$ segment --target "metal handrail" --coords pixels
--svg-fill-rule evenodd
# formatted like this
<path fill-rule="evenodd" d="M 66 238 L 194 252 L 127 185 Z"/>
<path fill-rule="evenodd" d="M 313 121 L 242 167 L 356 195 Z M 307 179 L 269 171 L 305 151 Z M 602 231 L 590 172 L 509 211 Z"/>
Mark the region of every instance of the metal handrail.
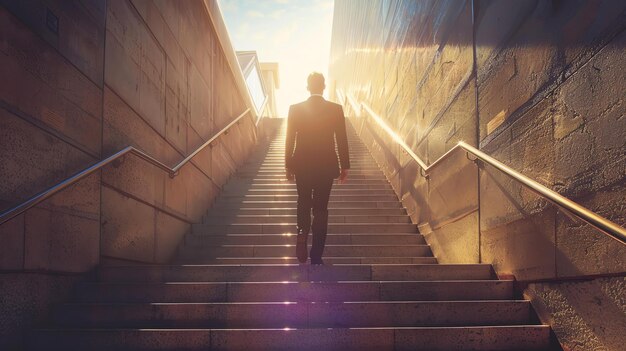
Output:
<path fill-rule="evenodd" d="M 0 214 L 0 224 L 4 223 L 33 207 L 44 200 L 111 163 L 127 154 L 133 154 L 169 173 L 170 177 L 172 178 L 178 175 L 178 171 L 196 155 L 201 151 L 212 143 L 219 137 L 224 134 L 250 112 L 249 107 L 231 122 L 195 150 L 172 168 L 143 151 L 132 146 L 129 146 L 86 168 L 32 197 L 20 204 Z"/>
<path fill-rule="evenodd" d="M 573 214 L 585 222 L 589 224 L 623 244 L 626 244 L 626 229 L 571 200 L 550 189 L 534 180 L 516 171 L 499 161 L 474 147 L 462 141 L 458 143 L 434 162 L 428 165 L 418 157 L 399 135 L 395 133 L 389 125 L 368 106 L 364 103 L 358 103 L 350 96 L 346 96 L 340 92 L 339 95 L 346 98 L 353 107 L 359 106 L 383 128 L 403 149 L 420 166 L 423 177 L 428 177 L 428 172 L 457 150 L 462 150 L 473 155 L 478 159 L 490 165 L 549 201 L 555 205 Z"/>

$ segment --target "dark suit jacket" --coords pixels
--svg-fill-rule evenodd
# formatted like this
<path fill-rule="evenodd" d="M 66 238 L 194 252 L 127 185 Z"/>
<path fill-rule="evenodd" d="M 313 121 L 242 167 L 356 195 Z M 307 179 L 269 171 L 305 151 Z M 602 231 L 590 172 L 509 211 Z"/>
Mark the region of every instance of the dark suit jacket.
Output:
<path fill-rule="evenodd" d="M 312 96 L 307 100 L 301 103 L 290 106 L 288 118 L 285 161 L 286 168 L 297 176 L 304 174 L 320 177 L 335 178 L 339 177 L 339 165 L 336 147 L 339 154 L 339 158 L 342 169 L 350 169 L 349 152 L 346 131 L 345 119 L 341 105 L 326 101 L 322 96 Z"/>

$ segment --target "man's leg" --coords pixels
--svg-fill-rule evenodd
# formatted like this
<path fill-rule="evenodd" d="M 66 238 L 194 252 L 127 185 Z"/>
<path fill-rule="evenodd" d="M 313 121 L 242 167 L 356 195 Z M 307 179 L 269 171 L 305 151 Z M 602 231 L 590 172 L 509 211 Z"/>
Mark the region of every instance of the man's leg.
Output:
<path fill-rule="evenodd" d="M 313 189 L 311 181 L 305 177 L 296 177 L 296 181 L 298 197 L 297 202 L 297 234 L 296 255 L 300 263 L 305 263 L 307 259 L 308 249 L 308 236 L 311 226 L 312 193 Z"/>
<path fill-rule="evenodd" d="M 313 236 L 313 242 L 310 254 L 312 264 L 322 264 L 322 257 L 324 249 L 328 226 L 328 204 L 333 181 L 332 177 L 329 179 L 324 179 L 316 180 L 313 190 L 313 222 L 312 226 Z"/>

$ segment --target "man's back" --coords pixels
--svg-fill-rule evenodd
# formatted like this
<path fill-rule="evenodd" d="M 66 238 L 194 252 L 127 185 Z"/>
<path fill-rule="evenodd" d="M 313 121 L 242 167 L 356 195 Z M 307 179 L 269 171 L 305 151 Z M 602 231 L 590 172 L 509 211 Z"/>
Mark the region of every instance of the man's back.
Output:
<path fill-rule="evenodd" d="M 296 255 L 300 263 L 305 263 L 311 257 L 311 264 L 317 265 L 324 264 L 322 259 L 328 227 L 328 204 L 334 179 L 339 176 L 339 181 L 344 182 L 347 178 L 350 166 L 345 121 L 341 106 L 327 101 L 321 96 L 325 86 L 325 81 L 322 74 L 314 72 L 307 79 L 307 89 L 312 94 L 308 100 L 290 107 L 287 128 L 285 162 L 287 179 L 293 181 L 295 177 L 298 196 L 297 205 L 297 232 Z M 308 235 L 311 228 L 313 232 L 313 243 L 309 256 L 308 249 Z M 335 141 L 341 163 L 341 173 L 339 169 Z M 310 219 L 313 212 L 313 220 Z"/>
<path fill-rule="evenodd" d="M 347 138 L 345 128 L 345 121 L 341 105 L 330 102 L 318 95 L 313 95 L 306 101 L 291 106 L 289 111 L 286 150 L 286 167 L 296 174 L 307 174 L 325 177 L 336 178 L 339 174 L 339 166 L 337 154 L 335 150 L 335 141 L 336 139 L 342 169 L 350 168 L 349 162 Z"/>

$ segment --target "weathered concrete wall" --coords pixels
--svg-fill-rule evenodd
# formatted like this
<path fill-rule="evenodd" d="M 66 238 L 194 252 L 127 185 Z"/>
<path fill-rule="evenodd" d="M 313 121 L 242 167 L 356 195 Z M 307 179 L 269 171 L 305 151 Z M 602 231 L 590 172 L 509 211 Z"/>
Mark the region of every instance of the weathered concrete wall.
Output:
<path fill-rule="evenodd" d="M 57 1 L 2 1 L 0 8 L 0 135 L 0 207 L 5 210 L 101 158 L 102 154 L 102 118 L 104 34 L 105 12 L 104 2 L 85 3 Z M 84 272 L 98 263 L 100 238 L 100 174 L 94 174 L 29 211 L 0 226 L 0 334 L 0 349 L 15 350 L 20 349 L 24 330 L 40 322 L 51 304 L 67 297 L 77 277 L 42 273 L 22 273 L 22 271 L 61 271 Z M 58 33 L 54 32 L 53 22 L 48 28 L 46 20 L 58 19 Z"/>
<path fill-rule="evenodd" d="M 626 327 L 626 277 L 613 277 L 567 282 L 536 283 L 530 284 L 524 292 L 524 296 L 532 301 L 534 307 L 540 316 L 544 323 L 549 323 L 566 351 L 607 350 L 624 350 L 624 331 Z"/>
<path fill-rule="evenodd" d="M 336 87 L 349 100 L 364 102 L 394 130 L 417 155 L 427 163 L 435 161 L 460 140 L 477 146 L 476 91 L 473 67 L 472 3 L 464 1 L 439 2 L 435 1 L 398 1 L 385 3 L 378 1 L 342 1 L 336 3 L 331 50 L 330 85 Z M 442 262 L 448 259 L 457 262 L 475 262 L 479 257 L 479 235 L 477 223 L 478 193 L 478 171 L 463 155 L 457 155 L 432 172 L 428 179 L 421 176 L 417 165 L 377 124 L 354 120 L 355 125 L 366 123 L 360 128 L 363 137 L 388 176 L 414 222 L 420 224 L 423 233 L 433 242 L 445 235 L 447 225 L 455 237 L 462 236 L 465 246 L 458 249 L 433 244 L 433 249 Z M 347 103 L 347 111 L 357 115 L 359 107 Z"/>
<path fill-rule="evenodd" d="M 245 102 L 204 1 L 94 0 L 34 0 L 22 1 L 0 0 L 0 179 L 0 209 L 5 210 L 97 161 L 129 145 L 139 148 L 172 167 L 246 109 Z M 97 264 L 120 262 L 168 262 L 191 223 L 199 220 L 229 177 L 243 161 L 256 141 L 257 132 L 251 118 L 245 118 L 226 135 L 200 153 L 172 179 L 164 172 L 133 156 L 128 156 L 81 181 L 0 227 L 0 297 L 0 349 L 15 349 L 19 345 L 23 329 L 40 319 L 49 303 L 62 299 L 76 279 L 75 274 L 91 271 Z M 26 312 L 22 304 L 32 304 Z"/>
<path fill-rule="evenodd" d="M 0 349 L 5 350 L 21 350 L 23 345 L 23 339 L 27 336 L 28 330 L 42 326 L 48 321 L 50 305 L 66 302 L 71 298 L 73 285 L 85 278 L 78 275 L 55 275 L 44 273 L 19 273 L 3 272 L 0 278 L 0 305 L 2 314 L 0 316 Z"/>
<path fill-rule="evenodd" d="M 626 226 L 626 129 L 624 85 L 626 81 L 626 3 L 611 1 L 563 2 L 530 0 L 512 2 L 500 1 L 406 1 L 380 2 L 342 1 L 336 3 L 331 60 L 331 86 L 336 86 L 352 121 L 384 169 L 400 197 L 441 262 L 484 262 L 493 264 L 499 275 L 514 275 L 521 281 L 536 282 L 527 289 L 536 306 L 547 305 L 541 318 L 554 325 L 557 336 L 565 348 L 580 350 L 601 347 L 611 351 L 626 341 L 621 334 L 610 332 L 594 337 L 594 328 L 606 322 L 597 314 L 577 313 L 601 304 L 609 316 L 625 316 L 624 300 L 590 294 L 586 284 L 602 284 L 609 291 L 619 290 L 626 272 L 626 247 L 564 213 L 494 169 L 484 165 L 477 167 L 461 153 L 453 154 L 423 178 L 417 166 L 358 103 L 364 102 L 380 117 L 429 165 L 461 140 L 478 147 L 504 163 L 619 224 Z M 562 289 L 567 289 L 570 299 L 556 299 Z M 604 274 L 618 277 L 601 280 Z"/>
<path fill-rule="evenodd" d="M 171 165 L 176 163 L 245 110 L 245 106 L 202 1 L 177 2 L 127 1 L 110 1 L 107 10 L 104 106 L 104 151 L 108 153 L 130 144 L 142 149 Z M 167 174 L 137 158 L 131 157 L 104 170 L 102 176 L 102 254 L 108 258 L 153 262 L 166 262 L 171 258 L 177 243 L 193 221 L 197 221 L 210 205 L 220 187 L 241 162 L 254 142 L 254 126 L 250 118 L 246 120 L 213 146 L 204 150 L 172 180 Z"/>
<path fill-rule="evenodd" d="M 104 37 L 104 6 L 96 3 L 85 5 L 60 1 L 38 2 L 7 2 L 0 9 L 1 76 L 0 145 L 2 152 L 0 171 L 0 203 L 4 209 L 16 204 L 78 171 L 101 157 L 102 106 Z M 38 269 L 84 271 L 96 264 L 99 250 L 100 176 L 95 174 L 1 227 L 3 242 L 9 245 L 0 247 L 1 269 Z M 61 25 L 56 35 L 46 25 L 46 15 L 57 17 Z"/>
<path fill-rule="evenodd" d="M 596 212 L 622 225 L 626 224 L 624 209 L 626 205 L 626 126 L 623 88 L 626 81 L 626 56 L 623 51 L 626 44 L 626 3 L 610 2 L 585 2 L 575 6 L 563 6 L 550 2 L 516 2 L 516 10 L 500 2 L 481 3 L 477 11 L 476 34 L 478 103 L 481 149 L 525 174 Z M 535 196 L 487 167 L 481 173 L 481 228 L 484 256 L 524 280 L 622 272 L 626 271 L 626 247 L 566 216 Z M 544 263 L 520 260 L 512 266 L 504 254 L 503 247 L 514 247 L 521 257 L 534 257 L 537 242 L 552 243 L 554 251 L 539 256 L 545 258 Z M 497 14 L 517 12 L 516 20 L 499 22 Z M 518 242 L 516 232 L 525 233 L 534 239 Z"/>

